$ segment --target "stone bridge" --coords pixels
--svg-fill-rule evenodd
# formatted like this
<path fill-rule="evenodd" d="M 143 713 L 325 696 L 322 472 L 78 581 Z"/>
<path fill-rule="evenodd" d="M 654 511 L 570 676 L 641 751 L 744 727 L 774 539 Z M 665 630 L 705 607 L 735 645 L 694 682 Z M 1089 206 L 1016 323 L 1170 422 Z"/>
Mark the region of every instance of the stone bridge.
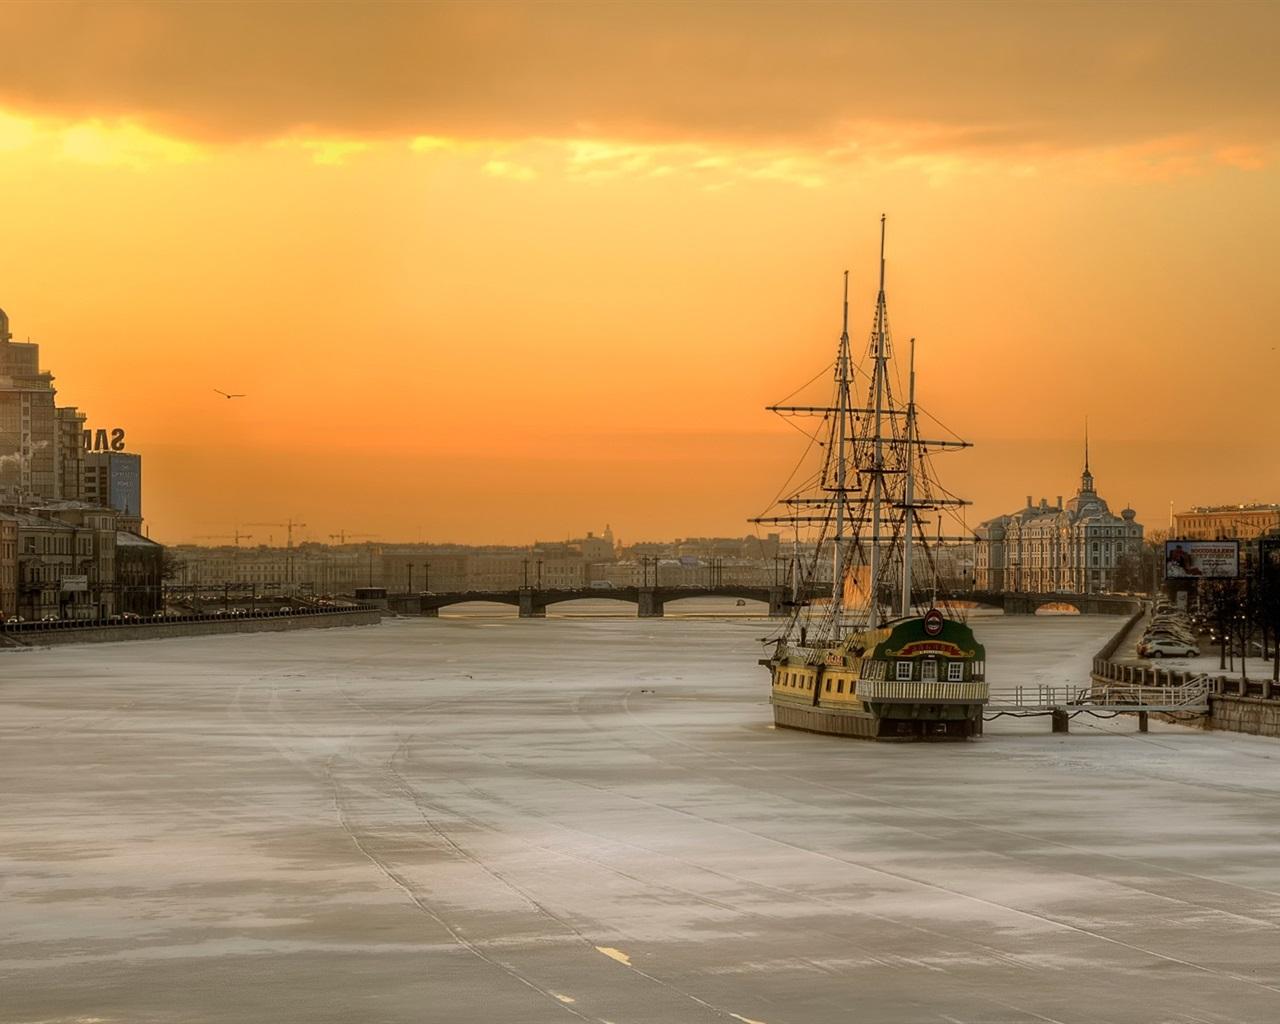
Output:
<path fill-rule="evenodd" d="M 778 586 L 721 585 L 717 586 L 646 587 L 632 586 L 604 588 L 543 589 L 528 588 L 494 591 L 476 590 L 444 593 L 392 594 L 387 597 L 388 608 L 403 614 L 437 616 L 441 608 L 471 602 L 495 602 L 518 607 L 520 617 L 544 617 L 548 606 L 559 603 L 587 599 L 621 601 L 636 604 L 639 617 L 662 617 L 667 602 L 694 597 L 725 597 L 767 603 L 769 616 L 783 617 L 794 608 L 789 588 Z"/>
<path fill-rule="evenodd" d="M 667 602 L 693 597 L 723 597 L 755 601 L 767 604 L 770 617 L 783 617 L 794 609 L 789 587 L 779 586 L 721 585 L 713 586 L 578 588 L 556 589 L 521 588 L 495 591 L 486 590 L 388 595 L 387 604 L 390 609 L 403 614 L 437 616 L 441 608 L 472 602 L 491 602 L 511 605 L 518 608 L 520 617 L 544 617 L 547 607 L 554 604 L 586 599 L 623 601 L 637 605 L 638 617 L 662 617 Z M 1051 593 L 958 591 L 939 596 L 947 600 L 964 601 L 1002 609 L 1007 614 L 1033 614 L 1042 606 L 1060 604 L 1072 606 L 1084 614 L 1132 614 L 1139 606 L 1139 599 L 1117 595 L 1090 595 Z M 829 584 L 819 584 L 801 599 L 802 603 L 814 597 L 825 597 L 829 592 Z M 921 593 L 918 598 L 922 606 L 928 603 L 930 594 Z"/>
<path fill-rule="evenodd" d="M 1131 615 L 1141 606 L 1141 599 L 1122 595 L 1091 594 L 962 591 L 956 591 L 945 595 L 948 600 L 965 601 L 987 606 L 1002 608 L 1006 614 L 1034 614 L 1038 609 L 1047 605 L 1070 605 L 1083 614 L 1110 614 Z"/>

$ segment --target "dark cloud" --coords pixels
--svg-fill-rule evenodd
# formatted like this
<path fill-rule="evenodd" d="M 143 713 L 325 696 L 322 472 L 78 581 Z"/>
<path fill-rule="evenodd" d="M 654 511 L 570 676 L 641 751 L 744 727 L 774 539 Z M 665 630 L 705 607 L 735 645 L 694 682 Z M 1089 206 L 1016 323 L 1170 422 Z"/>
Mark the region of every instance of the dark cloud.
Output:
<path fill-rule="evenodd" d="M 48 4 L 0 6 L 0 105 L 66 117 L 128 115 L 184 136 L 231 141 L 309 131 L 354 136 L 423 134 L 499 138 L 591 134 L 659 141 L 839 142 L 857 122 L 910 122 L 956 129 L 948 144 L 968 149 L 1025 145 L 1084 146 L 1187 133 L 1233 142 L 1270 142 L 1280 121 L 1275 55 L 1280 37 L 1280 6 L 1269 4 L 860 4 L 523 4 Z"/>

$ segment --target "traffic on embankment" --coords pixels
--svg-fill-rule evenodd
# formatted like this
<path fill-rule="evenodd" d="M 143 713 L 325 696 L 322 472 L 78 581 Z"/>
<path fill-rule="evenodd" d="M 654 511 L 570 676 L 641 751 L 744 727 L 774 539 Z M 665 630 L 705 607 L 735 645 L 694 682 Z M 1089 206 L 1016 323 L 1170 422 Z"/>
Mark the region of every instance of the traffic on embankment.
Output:
<path fill-rule="evenodd" d="M 271 632 L 311 628 L 326 628 L 377 624 L 384 614 L 380 609 L 361 604 L 323 606 L 297 606 L 249 611 L 174 614 L 167 613 L 149 618 L 117 616 L 107 619 L 61 620 L 34 622 L 6 622 L 0 625 L 0 647 L 18 648 L 80 643 L 111 642 L 225 634 Z"/>

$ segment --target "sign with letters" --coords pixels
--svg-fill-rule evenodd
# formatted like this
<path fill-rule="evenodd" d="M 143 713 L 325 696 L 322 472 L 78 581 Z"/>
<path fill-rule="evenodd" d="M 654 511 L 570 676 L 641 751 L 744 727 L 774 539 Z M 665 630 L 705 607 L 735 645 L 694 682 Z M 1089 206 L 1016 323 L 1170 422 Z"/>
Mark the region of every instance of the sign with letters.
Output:
<path fill-rule="evenodd" d="M 86 451 L 97 452 L 122 452 L 125 448 L 125 430 L 122 428 L 98 429 L 84 429 L 83 434 L 83 446 Z"/>

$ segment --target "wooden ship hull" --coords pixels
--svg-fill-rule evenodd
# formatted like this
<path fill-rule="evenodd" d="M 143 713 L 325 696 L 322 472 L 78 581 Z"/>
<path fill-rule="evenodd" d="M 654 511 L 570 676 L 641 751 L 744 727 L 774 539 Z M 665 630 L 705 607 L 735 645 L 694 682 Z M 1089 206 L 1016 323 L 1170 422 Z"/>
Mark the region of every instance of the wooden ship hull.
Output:
<path fill-rule="evenodd" d="M 964 740 L 980 735 L 988 690 L 985 680 L 985 652 L 966 625 L 932 612 L 926 616 L 903 621 L 861 639 L 869 650 L 864 657 L 850 653 L 850 645 L 824 654 L 832 664 L 812 663 L 813 652 L 782 653 L 761 663 L 772 669 L 771 703 L 776 726 L 813 732 L 869 739 L 899 741 L 935 741 Z"/>

